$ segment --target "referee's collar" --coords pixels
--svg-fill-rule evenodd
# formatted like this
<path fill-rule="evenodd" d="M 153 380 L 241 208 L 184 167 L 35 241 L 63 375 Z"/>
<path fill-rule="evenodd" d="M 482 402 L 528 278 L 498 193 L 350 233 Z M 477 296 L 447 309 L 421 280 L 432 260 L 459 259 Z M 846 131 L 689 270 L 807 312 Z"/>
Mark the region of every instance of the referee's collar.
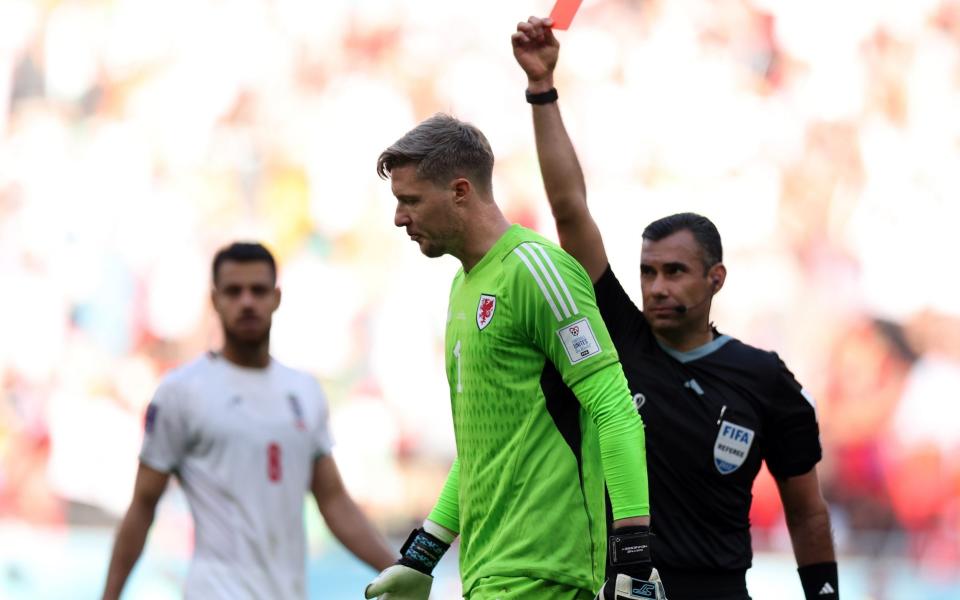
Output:
<path fill-rule="evenodd" d="M 715 338 L 709 342 L 701 346 L 688 351 L 679 351 L 669 347 L 663 343 L 658 339 L 656 340 L 661 349 L 677 360 L 682 363 L 687 363 L 704 357 L 714 352 L 733 339 L 729 336 L 724 334 Z"/>

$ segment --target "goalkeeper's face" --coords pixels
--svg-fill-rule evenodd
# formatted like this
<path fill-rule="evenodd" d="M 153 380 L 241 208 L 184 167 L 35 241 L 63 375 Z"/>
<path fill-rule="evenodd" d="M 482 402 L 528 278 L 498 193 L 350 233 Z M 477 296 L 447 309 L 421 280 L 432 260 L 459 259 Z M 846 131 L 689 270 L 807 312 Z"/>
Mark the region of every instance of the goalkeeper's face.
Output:
<path fill-rule="evenodd" d="M 448 186 L 442 186 L 418 177 L 416 173 L 416 165 L 406 165 L 392 169 L 390 174 L 392 191 L 397 199 L 397 205 L 395 213 L 395 226 L 404 228 L 411 240 L 417 243 L 422 253 L 429 257 L 438 257 L 444 254 L 452 254 L 457 257 L 463 238 L 463 221 L 457 210 L 458 193 L 455 182 L 463 180 L 456 180 Z"/>
<path fill-rule="evenodd" d="M 272 320 L 272 315 L 279 305 L 280 299 L 280 291 L 276 286 L 275 275 L 269 264 L 264 261 L 241 262 L 227 260 L 220 265 L 212 294 L 213 305 L 220 319 L 227 342 L 246 344 L 260 344 L 268 339 Z"/>

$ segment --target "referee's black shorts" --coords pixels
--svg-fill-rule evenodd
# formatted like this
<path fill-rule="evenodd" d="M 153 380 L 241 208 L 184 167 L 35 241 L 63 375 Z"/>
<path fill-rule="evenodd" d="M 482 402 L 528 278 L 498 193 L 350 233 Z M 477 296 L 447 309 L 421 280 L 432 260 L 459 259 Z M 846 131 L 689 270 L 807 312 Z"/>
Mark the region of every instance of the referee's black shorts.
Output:
<path fill-rule="evenodd" d="M 657 567 L 657 570 L 663 582 L 666 594 L 670 600 L 751 600 L 746 587 L 745 570 L 729 571 L 679 570 Z"/>

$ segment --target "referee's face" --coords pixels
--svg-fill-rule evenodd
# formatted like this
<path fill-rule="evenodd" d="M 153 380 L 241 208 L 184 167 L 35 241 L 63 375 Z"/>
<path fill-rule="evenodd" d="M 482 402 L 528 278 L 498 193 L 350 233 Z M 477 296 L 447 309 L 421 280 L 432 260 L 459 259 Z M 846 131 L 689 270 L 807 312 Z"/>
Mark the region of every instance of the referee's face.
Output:
<path fill-rule="evenodd" d="M 702 251 L 690 230 L 682 230 L 656 241 L 644 239 L 641 254 L 641 284 L 644 313 L 654 332 L 669 334 L 700 327 L 709 320 L 709 313 L 712 296 L 722 283 L 722 274 L 704 270 Z"/>
<path fill-rule="evenodd" d="M 212 297 L 213 303 L 222 325 L 228 343 L 259 344 L 268 340 L 273 314 L 280 302 L 280 291 L 276 286 L 275 275 L 269 264 L 264 261 L 236 261 L 226 260 L 219 267 Z"/>
<path fill-rule="evenodd" d="M 397 200 L 395 215 L 395 226 L 404 228 L 411 240 L 417 243 L 422 253 L 431 258 L 441 256 L 448 253 L 456 253 L 462 237 L 462 225 L 457 217 L 455 206 L 456 190 L 452 187 L 441 186 L 417 176 L 415 164 L 393 168 L 390 174 L 392 191 Z"/>

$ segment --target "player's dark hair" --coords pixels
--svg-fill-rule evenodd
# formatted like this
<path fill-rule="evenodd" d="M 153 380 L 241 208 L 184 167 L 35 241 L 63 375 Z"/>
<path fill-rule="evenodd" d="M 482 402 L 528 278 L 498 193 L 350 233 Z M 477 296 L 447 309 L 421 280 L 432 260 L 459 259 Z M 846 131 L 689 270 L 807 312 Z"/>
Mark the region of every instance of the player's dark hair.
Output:
<path fill-rule="evenodd" d="M 385 180 L 393 169 L 415 163 L 417 177 L 442 186 L 457 177 L 466 177 L 483 192 L 489 193 L 492 187 L 492 176 L 494 156 L 488 140 L 477 127 L 445 114 L 439 113 L 422 122 L 381 153 L 377 162 L 377 173 Z"/>
<path fill-rule="evenodd" d="M 213 284 L 216 285 L 220 266 L 225 262 L 230 261 L 243 263 L 256 262 L 266 262 L 270 267 L 275 284 L 277 271 L 275 259 L 268 249 L 260 243 L 242 242 L 235 242 L 217 251 L 212 263 L 212 276 Z"/>
<path fill-rule="evenodd" d="M 723 257 L 721 238 L 716 226 L 706 217 L 695 213 L 686 212 L 671 215 L 651 222 L 644 230 L 642 234 L 643 239 L 658 241 L 682 230 L 689 230 L 701 249 L 703 266 L 705 270 L 722 261 Z"/>

